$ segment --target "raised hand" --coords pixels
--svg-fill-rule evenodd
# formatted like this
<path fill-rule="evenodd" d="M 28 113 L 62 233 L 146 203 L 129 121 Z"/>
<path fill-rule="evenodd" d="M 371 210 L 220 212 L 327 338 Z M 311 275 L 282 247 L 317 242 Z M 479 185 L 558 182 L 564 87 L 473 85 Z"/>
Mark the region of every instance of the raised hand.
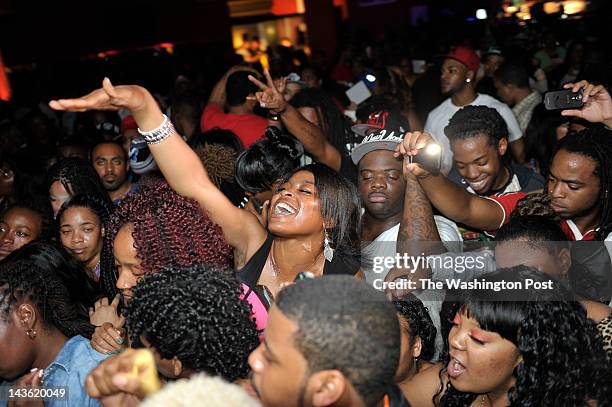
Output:
<path fill-rule="evenodd" d="M 89 110 L 116 110 L 124 108 L 134 112 L 144 108 L 145 104 L 145 99 L 148 92 L 142 87 L 135 85 L 131 85 L 113 86 L 109 78 L 104 78 L 101 88 L 95 90 L 86 95 L 79 98 L 54 100 L 49 102 L 49 106 L 56 110 L 76 111 L 81 112 Z"/>
<path fill-rule="evenodd" d="M 601 85 L 596 86 L 584 80 L 574 84 L 566 84 L 563 88 L 570 89 L 574 92 L 578 92 L 582 87 L 583 91 L 583 96 L 582 100 L 585 105 L 580 109 L 576 109 L 564 110 L 560 113 L 564 116 L 572 116 L 581 118 L 594 123 L 604 123 L 607 127 L 612 127 L 612 99 L 609 92 Z"/>
<path fill-rule="evenodd" d="M 120 299 L 120 294 L 117 294 L 111 303 L 109 305 L 108 299 L 105 297 L 99 300 L 94 304 L 94 308 L 89 310 L 90 323 L 95 326 L 102 326 L 106 322 L 108 322 L 115 326 L 119 327 L 123 325 L 124 319 L 119 314 L 117 310 Z"/>
<path fill-rule="evenodd" d="M 409 176 L 411 175 L 422 178 L 430 175 L 431 174 L 420 165 L 412 162 L 412 157 L 420 153 L 418 151 L 435 141 L 429 133 L 423 133 L 416 131 L 406 133 L 404 136 L 403 142 L 399 144 L 395 151 L 394 156 L 397 157 L 403 157 L 404 162 L 403 169 L 404 176 Z"/>
<path fill-rule="evenodd" d="M 252 75 L 249 76 L 249 80 L 259 87 L 260 91 L 256 93 L 254 97 L 249 97 L 250 101 L 255 99 L 260 103 L 260 107 L 269 109 L 274 113 L 280 113 L 284 112 L 287 106 L 287 103 L 284 98 L 283 93 L 285 89 L 287 79 L 282 77 L 276 86 L 270 75 L 268 70 L 264 70 L 267 85 L 260 81 Z"/>

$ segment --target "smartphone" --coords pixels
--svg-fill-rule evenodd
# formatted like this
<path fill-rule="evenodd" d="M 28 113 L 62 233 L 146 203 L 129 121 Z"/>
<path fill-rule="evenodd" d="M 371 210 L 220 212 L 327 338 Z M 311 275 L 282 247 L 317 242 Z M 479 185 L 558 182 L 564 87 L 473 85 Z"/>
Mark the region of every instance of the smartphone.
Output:
<path fill-rule="evenodd" d="M 431 174 L 436 175 L 440 173 L 442 162 L 442 150 L 441 146 L 437 143 L 430 143 L 419 151 L 418 155 L 411 156 L 411 163 L 415 163 L 419 164 L 426 170 Z"/>
<path fill-rule="evenodd" d="M 544 104 L 547 110 L 574 109 L 581 108 L 583 104 L 582 100 L 583 92 L 581 88 L 578 92 L 574 92 L 570 89 L 564 89 L 566 90 L 553 91 L 545 93 L 544 98 Z"/>

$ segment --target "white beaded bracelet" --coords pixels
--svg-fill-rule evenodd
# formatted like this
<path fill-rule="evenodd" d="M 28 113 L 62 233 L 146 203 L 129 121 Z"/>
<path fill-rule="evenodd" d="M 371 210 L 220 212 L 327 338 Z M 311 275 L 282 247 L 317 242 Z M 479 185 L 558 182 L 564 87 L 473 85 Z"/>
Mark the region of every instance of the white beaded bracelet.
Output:
<path fill-rule="evenodd" d="M 164 119 L 160 126 L 152 130 L 148 131 L 142 131 L 139 127 L 137 130 L 143 137 L 147 144 L 156 144 L 160 143 L 170 136 L 170 135 L 176 131 L 172 123 L 164 113 Z"/>

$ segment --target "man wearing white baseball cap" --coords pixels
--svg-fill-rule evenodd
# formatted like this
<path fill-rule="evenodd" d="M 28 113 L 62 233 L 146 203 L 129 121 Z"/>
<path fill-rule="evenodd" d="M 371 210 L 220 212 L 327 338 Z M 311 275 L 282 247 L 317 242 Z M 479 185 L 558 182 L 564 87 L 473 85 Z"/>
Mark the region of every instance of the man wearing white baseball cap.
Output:
<path fill-rule="evenodd" d="M 433 216 L 431 205 L 414 176 L 404 177 L 402 157 L 395 157 L 394 152 L 403 139 L 403 129 L 392 127 L 396 119 L 387 111 L 371 113 L 367 124 L 354 126 L 353 130 L 366 135 L 363 141 L 352 150 L 351 158 L 358 167 L 358 188 L 364 207 L 360 236 L 362 241 L 361 261 L 366 280 L 376 288 L 391 269 L 377 263 L 377 259 L 395 257 L 397 253 L 397 241 L 401 231 L 412 222 L 428 225 L 429 232 L 421 237 L 425 240 L 446 242 L 446 250 L 459 250 L 462 238 L 455 223 L 441 216 Z M 439 329 L 440 325 L 439 312 L 444 293 L 423 291 L 415 294 L 422 300 L 429 311 L 433 321 Z M 441 349 L 441 336 L 437 335 L 436 348 Z"/>

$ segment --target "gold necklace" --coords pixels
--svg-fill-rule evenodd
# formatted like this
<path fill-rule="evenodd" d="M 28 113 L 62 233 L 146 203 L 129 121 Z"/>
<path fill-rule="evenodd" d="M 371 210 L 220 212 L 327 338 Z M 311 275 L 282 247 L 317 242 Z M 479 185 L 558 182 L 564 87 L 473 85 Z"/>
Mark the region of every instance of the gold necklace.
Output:
<path fill-rule="evenodd" d="M 272 270 L 272 275 L 275 279 L 279 276 L 281 271 L 276 262 L 274 258 L 273 246 L 275 244 L 273 243 L 270 251 L 269 260 Z M 309 266 L 305 271 L 307 272 L 312 270 L 311 269 L 320 259 L 323 254 L 323 250 L 319 254 Z"/>

